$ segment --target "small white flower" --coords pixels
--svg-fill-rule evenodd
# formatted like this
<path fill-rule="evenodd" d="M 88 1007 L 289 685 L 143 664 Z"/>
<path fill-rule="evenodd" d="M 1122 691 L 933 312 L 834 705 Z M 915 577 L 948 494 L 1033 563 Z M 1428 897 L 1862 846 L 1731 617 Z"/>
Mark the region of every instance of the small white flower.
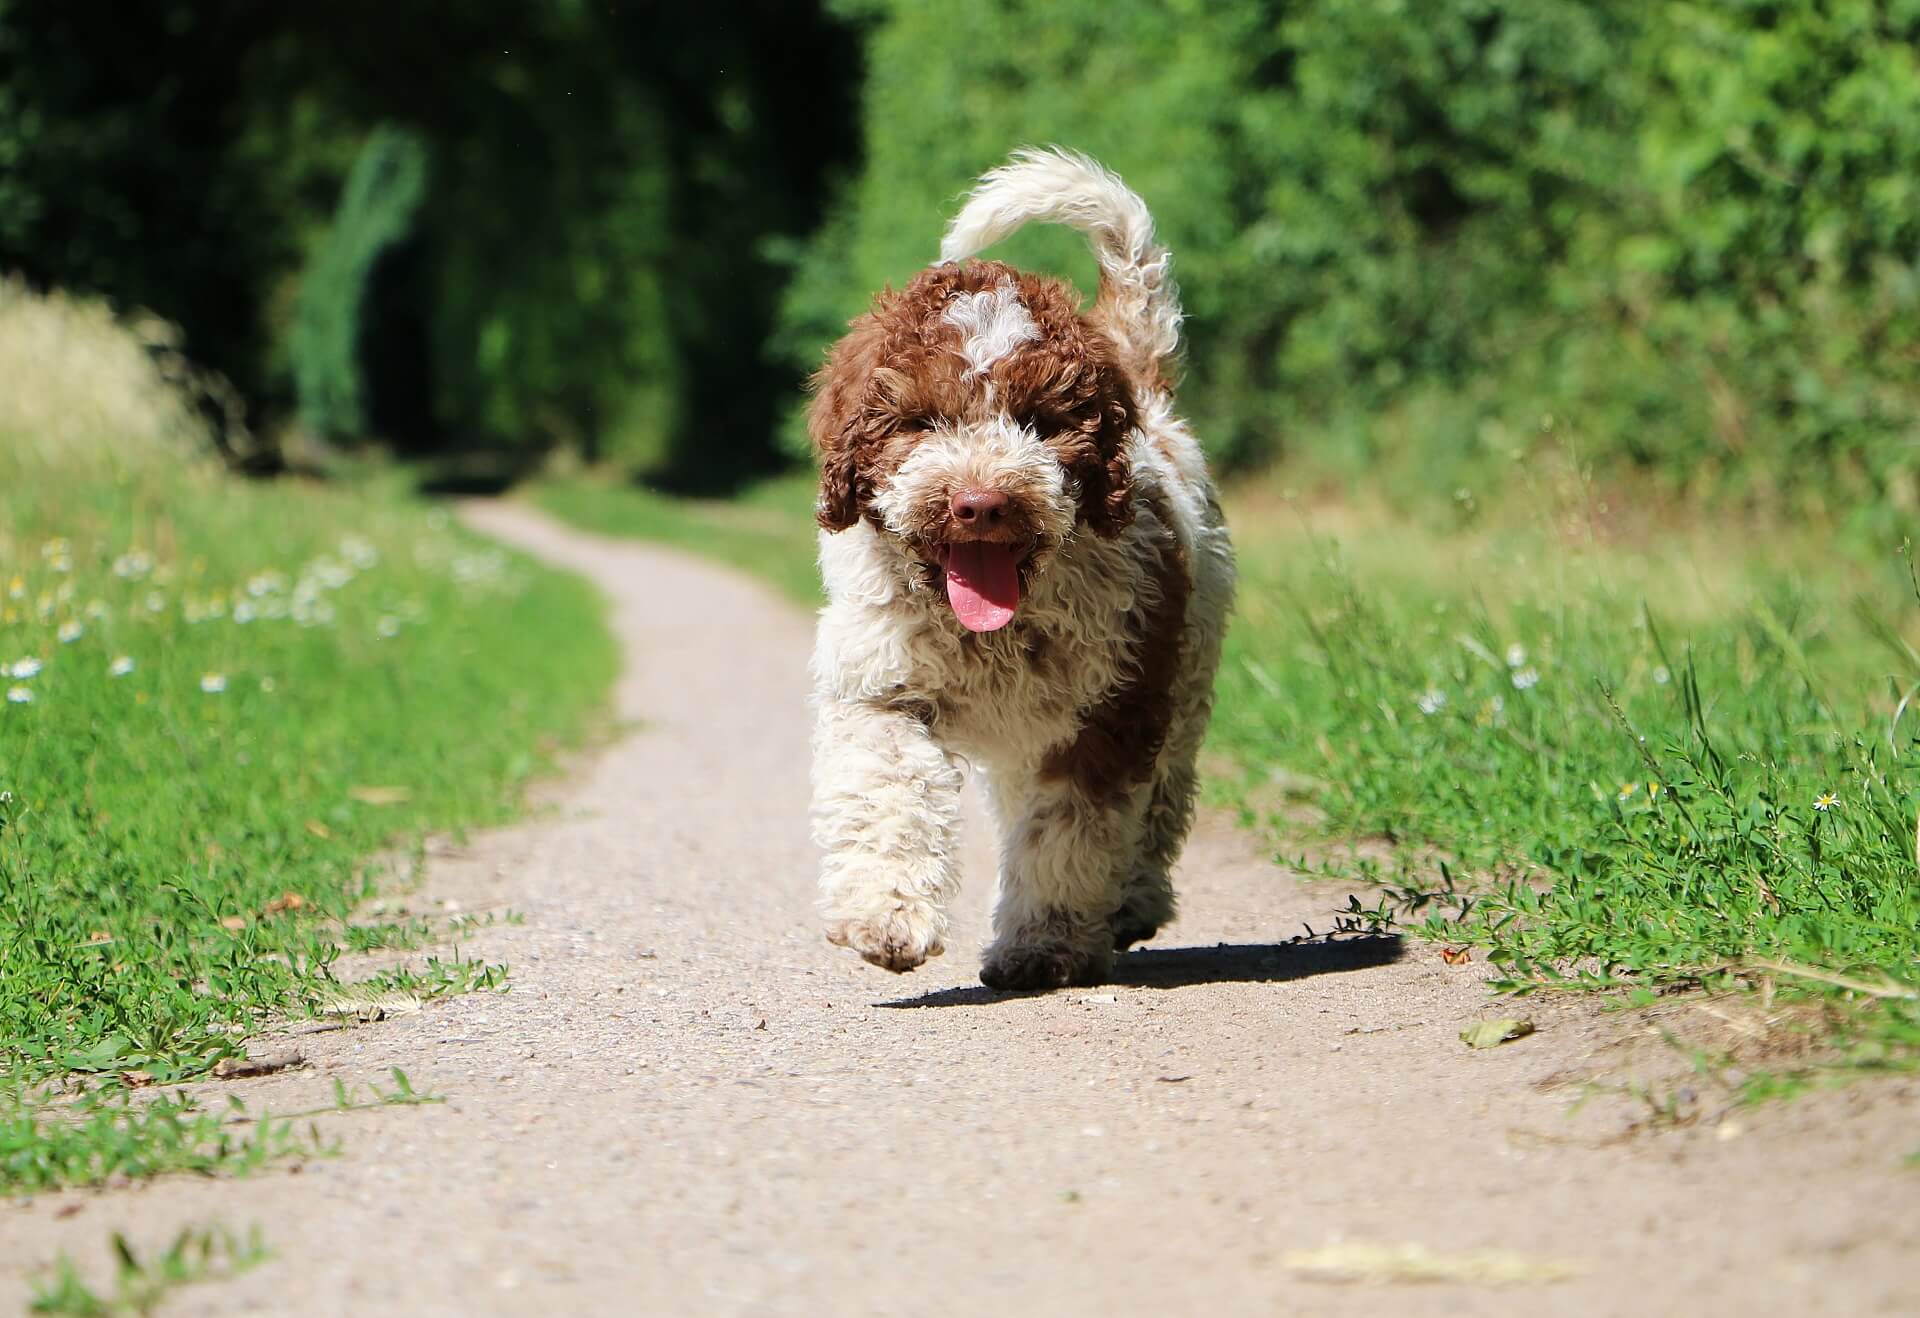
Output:
<path fill-rule="evenodd" d="M 1665 685 L 1671 680 L 1671 675 L 1667 667 L 1663 665 L 1655 667 L 1652 673 L 1652 678 L 1656 684 Z"/>
<path fill-rule="evenodd" d="M 101 620 L 109 616 L 110 610 L 105 602 L 97 599 L 89 602 L 84 611 L 87 617 L 95 621 Z"/>
<path fill-rule="evenodd" d="M 69 620 L 61 624 L 57 631 L 58 640 L 63 644 L 71 644 L 80 639 L 84 633 L 84 627 L 78 620 Z"/>
<path fill-rule="evenodd" d="M 164 594 L 159 591 L 150 591 L 145 598 L 145 606 L 149 612 L 158 613 L 163 612 L 167 604 Z"/>
<path fill-rule="evenodd" d="M 1512 686 L 1519 690 L 1527 690 L 1537 685 L 1540 680 L 1540 675 L 1537 669 L 1530 667 L 1526 667 L 1514 672 L 1511 677 Z"/>
<path fill-rule="evenodd" d="M 382 639 L 389 639 L 399 634 L 400 624 L 397 618 L 390 616 L 384 616 L 378 620 L 377 633 Z"/>
<path fill-rule="evenodd" d="M 32 679 L 42 671 L 43 664 L 38 658 L 26 657 L 18 660 L 8 668 L 0 670 L 4 675 L 20 680 Z"/>
<path fill-rule="evenodd" d="M 1515 643 L 1509 646 L 1506 653 L 1506 663 L 1511 668 L 1517 669 L 1525 665 L 1527 660 L 1527 652 L 1523 645 Z"/>
<path fill-rule="evenodd" d="M 258 615 L 255 605 L 245 599 L 235 603 L 232 612 L 232 618 L 235 624 L 244 625 L 253 621 Z"/>
<path fill-rule="evenodd" d="M 109 666 L 108 671 L 109 677 L 118 678 L 131 674 L 135 668 L 134 660 L 128 656 L 122 655 L 114 659 Z"/>
<path fill-rule="evenodd" d="M 1838 796 L 1831 792 L 1825 792 L 1816 797 L 1814 804 L 1815 811 L 1826 812 L 1836 807 L 1838 803 Z"/>
<path fill-rule="evenodd" d="M 35 698 L 33 692 L 25 686 L 13 686 L 7 692 L 7 699 L 9 703 L 20 704 L 32 703 Z"/>
<path fill-rule="evenodd" d="M 1422 714 L 1430 716 L 1436 714 L 1446 706 L 1447 698 L 1445 693 L 1436 688 L 1430 688 L 1418 698 L 1417 706 Z"/>
<path fill-rule="evenodd" d="M 367 541 L 358 537 L 349 536 L 340 542 L 340 551 L 356 568 L 367 569 L 378 564 L 378 554 L 374 547 Z"/>
<path fill-rule="evenodd" d="M 212 672 L 203 673 L 199 681 L 199 687 L 202 692 L 208 694 L 216 694 L 224 692 L 227 686 L 227 680 L 224 674 Z"/>
<path fill-rule="evenodd" d="M 123 579 L 133 580 L 145 575 L 152 569 L 153 561 L 149 554 L 139 551 L 130 551 L 117 557 L 114 562 L 112 569 L 115 575 Z"/>

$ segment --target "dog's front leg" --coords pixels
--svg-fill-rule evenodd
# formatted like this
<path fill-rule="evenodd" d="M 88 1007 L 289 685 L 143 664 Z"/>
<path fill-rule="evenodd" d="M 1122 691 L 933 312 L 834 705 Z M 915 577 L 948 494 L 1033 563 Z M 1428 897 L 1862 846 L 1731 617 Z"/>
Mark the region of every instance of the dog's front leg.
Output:
<path fill-rule="evenodd" d="M 958 888 L 957 845 L 961 775 L 922 722 L 910 712 L 869 702 L 826 699 L 818 710 L 813 745 L 813 837 L 824 852 L 820 880 L 820 907 L 830 940 L 889 970 L 905 972 L 943 951 L 947 927 L 946 904 Z"/>

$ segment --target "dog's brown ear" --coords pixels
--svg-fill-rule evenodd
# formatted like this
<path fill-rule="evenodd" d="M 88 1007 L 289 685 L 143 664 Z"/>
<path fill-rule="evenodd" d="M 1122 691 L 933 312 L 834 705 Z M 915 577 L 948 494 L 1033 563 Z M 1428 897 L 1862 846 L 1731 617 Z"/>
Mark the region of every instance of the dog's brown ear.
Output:
<path fill-rule="evenodd" d="M 861 497 L 858 478 L 857 441 L 842 391 L 836 390 L 829 377 L 830 367 L 815 378 L 816 394 L 808 413 L 808 429 L 820 462 L 820 484 L 814 515 L 819 525 L 830 532 L 848 529 L 860 516 Z"/>
<path fill-rule="evenodd" d="M 881 359 L 884 334 L 875 316 L 868 314 L 853 321 L 848 332 L 832 349 L 825 365 L 812 381 L 815 395 L 808 414 L 808 431 L 820 460 L 821 482 L 815 510 L 817 523 L 830 532 L 845 530 L 860 519 L 869 494 L 861 469 L 863 450 L 867 447 L 863 411 L 869 379 Z"/>
<path fill-rule="evenodd" d="M 1117 537 L 1133 520 L 1133 472 L 1127 446 L 1136 423 L 1131 396 L 1124 382 L 1116 379 L 1113 392 L 1102 405 L 1094 447 L 1095 459 L 1084 468 L 1081 477 L 1081 517 L 1100 536 L 1110 539 Z"/>
<path fill-rule="evenodd" d="M 1116 538 L 1133 520 L 1133 473 L 1127 445 L 1135 424 L 1135 415 L 1130 393 L 1116 372 L 1094 422 L 1090 441 L 1083 446 L 1084 460 L 1074 465 L 1080 488 L 1080 517 L 1090 529 L 1104 538 Z"/>

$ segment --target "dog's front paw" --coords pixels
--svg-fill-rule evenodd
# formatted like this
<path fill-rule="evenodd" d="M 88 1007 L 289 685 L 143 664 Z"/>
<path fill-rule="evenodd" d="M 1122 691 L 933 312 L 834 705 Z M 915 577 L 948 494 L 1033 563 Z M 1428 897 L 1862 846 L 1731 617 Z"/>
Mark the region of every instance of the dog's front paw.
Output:
<path fill-rule="evenodd" d="M 993 947 L 986 953 L 980 973 L 981 982 L 989 988 L 1005 991 L 1042 991 L 1071 986 L 1082 986 L 1103 983 L 1111 971 L 1111 953 L 1104 950 L 1084 950 L 1057 943 L 1041 943 Z"/>
<path fill-rule="evenodd" d="M 857 952 L 868 962 L 897 973 L 909 971 L 944 951 L 941 922 L 925 912 L 902 903 L 867 916 L 829 920 L 826 930 L 827 941 Z"/>

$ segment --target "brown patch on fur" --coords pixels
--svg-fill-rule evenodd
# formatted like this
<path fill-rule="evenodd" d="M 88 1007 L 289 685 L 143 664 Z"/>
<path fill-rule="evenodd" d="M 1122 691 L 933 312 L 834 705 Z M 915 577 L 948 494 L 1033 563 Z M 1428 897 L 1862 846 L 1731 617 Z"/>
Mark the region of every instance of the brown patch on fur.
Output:
<path fill-rule="evenodd" d="M 1042 765 L 1043 774 L 1069 780 L 1092 801 L 1105 802 L 1150 779 L 1173 720 L 1173 686 L 1178 673 L 1184 627 L 1192 586 L 1187 552 L 1173 531 L 1170 509 L 1156 496 L 1150 504 L 1164 530 L 1152 546 L 1155 557 L 1150 570 L 1159 589 L 1159 599 L 1135 614 L 1135 628 L 1140 638 L 1133 674 L 1108 691 L 1086 714 L 1076 738 L 1049 752 Z"/>
<path fill-rule="evenodd" d="M 1132 477 L 1125 444 L 1135 425 L 1135 402 L 1112 341 L 1080 314 L 1070 288 L 1059 280 L 1026 274 L 999 262 L 975 261 L 929 267 L 900 291 L 884 290 L 834 347 L 818 376 L 807 425 L 821 458 L 821 490 L 816 512 L 820 526 L 839 531 L 872 512 L 873 494 L 906 460 L 918 439 L 936 424 L 979 422 L 998 409 L 1034 429 L 1055 453 L 1079 489 L 1079 520 L 1103 536 L 1116 536 L 1131 520 Z M 1003 283 L 1014 283 L 1040 337 L 1013 350 L 982 374 L 970 374 L 958 329 L 944 319 L 955 296 L 992 289 Z"/>

